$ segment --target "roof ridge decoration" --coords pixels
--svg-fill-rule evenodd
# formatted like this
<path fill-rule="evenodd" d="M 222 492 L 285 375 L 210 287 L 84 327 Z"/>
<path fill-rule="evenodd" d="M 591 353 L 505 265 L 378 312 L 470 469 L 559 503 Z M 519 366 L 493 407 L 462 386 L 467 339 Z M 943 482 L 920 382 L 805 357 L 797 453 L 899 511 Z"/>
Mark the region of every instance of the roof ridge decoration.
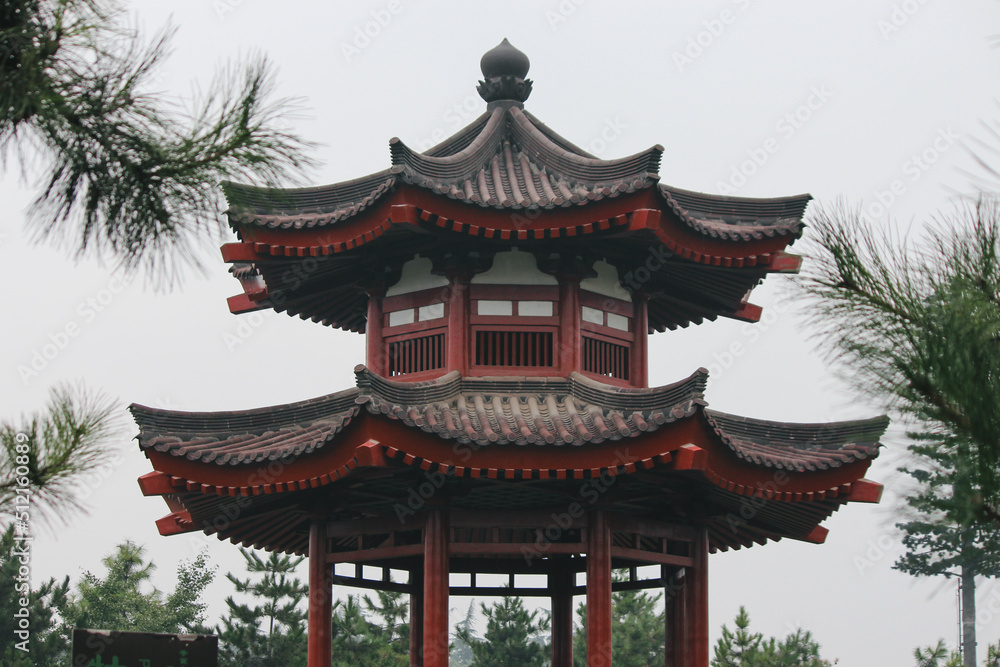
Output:
<path fill-rule="evenodd" d="M 501 43 L 483 55 L 480 64 L 484 78 L 476 88 L 480 95 L 487 103 L 510 101 L 521 106 L 532 90 L 532 81 L 526 78 L 530 65 L 528 57 L 523 52 L 513 47 L 505 37 Z"/>

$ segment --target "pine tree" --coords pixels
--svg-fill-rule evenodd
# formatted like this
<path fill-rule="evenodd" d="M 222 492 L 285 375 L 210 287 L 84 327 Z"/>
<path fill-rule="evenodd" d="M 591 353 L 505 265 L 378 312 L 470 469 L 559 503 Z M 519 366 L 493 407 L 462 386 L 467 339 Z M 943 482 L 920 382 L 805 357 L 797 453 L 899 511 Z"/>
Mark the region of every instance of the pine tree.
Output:
<path fill-rule="evenodd" d="M 712 667 L 751 667 L 759 657 L 763 636 L 759 633 L 751 633 L 749 629 L 750 619 L 745 607 L 741 606 L 734 622 L 735 626 L 735 632 L 729 630 L 727 626 L 723 624 L 722 635 L 714 649 L 714 657 L 711 663 Z"/>
<path fill-rule="evenodd" d="M 617 591 L 612 594 L 612 654 L 616 666 L 635 667 L 664 663 L 664 635 L 665 619 L 662 611 L 657 613 L 656 608 L 661 604 L 662 594 L 652 594 L 642 591 Z M 574 634 L 574 665 L 586 667 L 587 643 L 586 633 L 587 619 L 586 606 L 581 603 L 576 610 L 581 623 Z M 613 581 L 626 581 L 626 574 L 616 569 L 612 574 Z"/>
<path fill-rule="evenodd" d="M 299 608 L 300 602 L 308 598 L 308 589 L 294 574 L 295 569 L 304 559 L 270 553 L 266 560 L 251 550 L 240 548 L 250 576 L 243 580 L 229 572 L 226 576 L 234 585 L 237 593 L 251 598 L 250 603 L 239 603 L 231 596 L 226 599 L 228 611 L 217 630 L 220 640 L 220 665 L 234 667 L 253 665 L 260 667 L 304 667 L 306 656 L 306 612 Z"/>
<path fill-rule="evenodd" d="M 458 630 L 457 636 L 469 646 L 473 655 L 472 667 L 503 667 L 514 665 L 521 667 L 541 667 L 548 660 L 549 648 L 544 638 L 549 629 L 548 617 L 540 617 L 537 611 L 529 612 L 525 609 L 521 597 L 508 596 L 491 605 L 481 604 L 481 610 L 487 620 L 487 627 L 482 640 L 476 637 L 468 630 Z"/>
<path fill-rule="evenodd" d="M 731 631 L 724 625 L 722 631 L 722 635 L 714 648 L 714 656 L 711 662 L 712 667 L 829 667 L 830 663 L 820 657 L 820 648 L 810 632 L 800 629 L 788 635 L 780 643 L 775 637 L 765 638 L 759 633 L 749 631 L 750 618 L 745 608 L 741 606 L 734 623 L 736 631 Z"/>
<path fill-rule="evenodd" d="M 110 254 L 129 270 L 144 265 L 164 268 L 193 258 L 188 248 L 198 235 L 218 230 L 218 182 L 235 177 L 271 183 L 310 164 L 300 151 L 309 145 L 276 125 L 292 108 L 287 101 L 266 104 L 273 81 L 267 61 L 260 57 L 244 69 L 225 72 L 185 114 L 172 111 L 178 105 L 149 89 L 150 78 L 168 51 L 169 29 L 145 44 L 125 25 L 123 9 L 116 0 L 6 0 L 0 4 L 0 160 L 11 146 L 45 164 L 42 189 L 31 211 L 36 236 L 70 244 L 79 253 Z"/>

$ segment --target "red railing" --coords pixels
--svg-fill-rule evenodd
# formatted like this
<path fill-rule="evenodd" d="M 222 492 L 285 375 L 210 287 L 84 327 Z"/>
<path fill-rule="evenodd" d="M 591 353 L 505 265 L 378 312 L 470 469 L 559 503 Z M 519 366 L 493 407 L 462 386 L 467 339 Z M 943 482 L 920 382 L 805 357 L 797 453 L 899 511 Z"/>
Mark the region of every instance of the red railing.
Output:
<path fill-rule="evenodd" d="M 445 364 L 445 333 L 433 334 L 388 342 L 388 376 L 395 376 L 443 368 Z"/>
<path fill-rule="evenodd" d="M 630 377 L 630 345 L 583 335 L 582 340 L 583 345 L 582 354 L 583 370 L 594 374 L 628 381 Z"/>
<path fill-rule="evenodd" d="M 476 330 L 475 334 L 474 365 L 483 366 L 551 367 L 555 365 L 553 345 L 554 337 L 552 331 L 486 330 Z"/>

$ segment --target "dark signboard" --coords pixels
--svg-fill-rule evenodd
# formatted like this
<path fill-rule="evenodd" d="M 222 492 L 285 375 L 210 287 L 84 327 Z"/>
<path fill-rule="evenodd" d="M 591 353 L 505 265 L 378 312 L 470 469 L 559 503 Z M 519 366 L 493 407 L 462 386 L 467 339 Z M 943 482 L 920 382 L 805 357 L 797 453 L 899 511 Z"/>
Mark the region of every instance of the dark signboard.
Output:
<path fill-rule="evenodd" d="M 181 635 L 73 629 L 72 667 L 218 667 L 218 637 L 209 635 Z"/>

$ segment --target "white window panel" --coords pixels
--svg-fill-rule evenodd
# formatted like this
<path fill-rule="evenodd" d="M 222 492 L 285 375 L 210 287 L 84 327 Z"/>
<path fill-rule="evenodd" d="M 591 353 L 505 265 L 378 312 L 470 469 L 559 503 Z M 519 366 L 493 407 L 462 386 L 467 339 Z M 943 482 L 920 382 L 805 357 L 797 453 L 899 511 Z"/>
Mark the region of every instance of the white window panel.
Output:
<path fill-rule="evenodd" d="M 419 321 L 424 321 L 436 319 L 444 317 L 444 303 L 438 303 L 420 307 L 418 310 L 418 317 Z"/>
<path fill-rule="evenodd" d="M 598 309 L 584 306 L 582 308 L 582 318 L 584 322 L 587 322 L 600 325 L 604 325 L 604 312 Z"/>
<path fill-rule="evenodd" d="M 511 316 L 513 313 L 513 302 L 509 300 L 480 300 L 478 303 L 478 315 L 503 316 Z"/>
<path fill-rule="evenodd" d="M 607 326 L 611 328 L 617 329 L 625 332 L 629 331 L 629 318 L 612 313 L 607 313 Z"/>
<path fill-rule="evenodd" d="M 519 316 L 543 316 L 548 317 L 553 315 L 553 303 L 550 301 L 518 301 L 518 312 Z"/>
<path fill-rule="evenodd" d="M 414 323 L 414 309 L 409 309 L 391 312 L 389 314 L 389 326 L 391 327 L 404 325 Z"/>

